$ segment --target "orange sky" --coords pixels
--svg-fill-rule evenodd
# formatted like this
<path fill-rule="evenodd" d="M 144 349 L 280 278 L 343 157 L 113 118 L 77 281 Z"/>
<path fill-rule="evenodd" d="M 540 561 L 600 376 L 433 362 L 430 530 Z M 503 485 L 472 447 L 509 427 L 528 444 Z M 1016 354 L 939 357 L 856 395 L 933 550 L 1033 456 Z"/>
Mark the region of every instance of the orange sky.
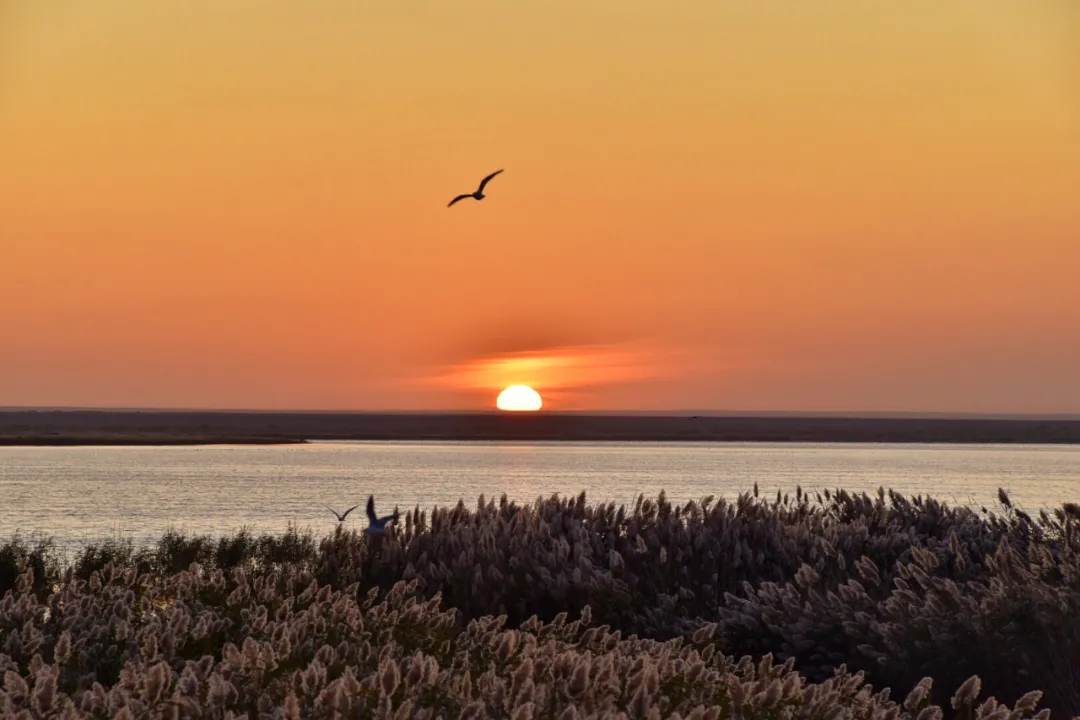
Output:
<path fill-rule="evenodd" d="M 527 374 L 551 409 L 666 409 L 1080 412 L 1080 4 L 1074 0 L 730 1 L 561 0 L 372 2 L 252 0 L 0 0 L 0 405 L 382 409 L 492 408 L 498 385 Z M 496 168 L 505 168 L 482 203 L 445 204 Z"/>

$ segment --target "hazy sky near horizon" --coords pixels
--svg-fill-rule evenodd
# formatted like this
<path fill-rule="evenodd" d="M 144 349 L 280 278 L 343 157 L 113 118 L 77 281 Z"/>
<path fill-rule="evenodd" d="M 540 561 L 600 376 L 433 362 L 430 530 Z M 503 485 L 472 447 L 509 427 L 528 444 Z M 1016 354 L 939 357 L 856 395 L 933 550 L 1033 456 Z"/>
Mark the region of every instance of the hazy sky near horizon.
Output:
<path fill-rule="evenodd" d="M 672 0 L 373 1 L 369 0 L 0 0 L 0 405 L 379 409 L 489 408 L 503 383 L 534 383 L 551 409 L 677 409 L 1013 412 L 1080 412 L 1080 4 L 1072 0 L 913 0 L 888 5 L 855 0 Z M 446 203 L 501 167 L 483 202 Z"/>

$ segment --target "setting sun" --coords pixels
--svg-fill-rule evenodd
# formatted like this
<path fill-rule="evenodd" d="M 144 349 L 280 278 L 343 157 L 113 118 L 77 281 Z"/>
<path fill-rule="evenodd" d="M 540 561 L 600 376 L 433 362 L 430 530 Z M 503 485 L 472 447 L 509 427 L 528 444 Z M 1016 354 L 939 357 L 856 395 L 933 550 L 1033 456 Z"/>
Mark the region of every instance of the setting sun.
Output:
<path fill-rule="evenodd" d="M 533 388 L 523 385 L 515 385 L 506 388 L 499 395 L 496 402 L 497 407 L 501 410 L 510 411 L 536 411 L 542 407 L 542 398 Z"/>

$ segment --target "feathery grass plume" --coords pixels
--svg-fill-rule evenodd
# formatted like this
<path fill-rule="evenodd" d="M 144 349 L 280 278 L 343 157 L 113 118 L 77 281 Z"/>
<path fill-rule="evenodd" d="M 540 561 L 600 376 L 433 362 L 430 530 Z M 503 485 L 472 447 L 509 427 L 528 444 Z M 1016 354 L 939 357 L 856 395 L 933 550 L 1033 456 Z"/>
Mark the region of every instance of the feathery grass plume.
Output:
<path fill-rule="evenodd" d="M 977 676 L 972 676 L 958 689 L 951 700 L 951 704 L 954 709 L 972 705 L 979 695 L 981 688 L 981 679 Z"/>
<path fill-rule="evenodd" d="M 933 686 L 933 679 L 928 677 L 922 679 L 909 693 L 903 703 L 903 707 L 909 711 L 915 711 L 921 708 L 925 701 L 929 700 L 930 696 L 930 692 Z"/>
<path fill-rule="evenodd" d="M 943 711 L 938 705 L 932 705 L 921 710 L 917 715 L 915 720 L 943 720 Z"/>

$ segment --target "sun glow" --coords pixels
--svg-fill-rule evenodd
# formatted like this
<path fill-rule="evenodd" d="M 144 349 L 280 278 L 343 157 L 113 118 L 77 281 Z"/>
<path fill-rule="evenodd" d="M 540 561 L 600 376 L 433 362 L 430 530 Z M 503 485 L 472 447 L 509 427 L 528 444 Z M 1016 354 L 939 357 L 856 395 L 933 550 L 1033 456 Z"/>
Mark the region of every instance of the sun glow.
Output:
<path fill-rule="evenodd" d="M 530 387 L 523 385 L 513 385 L 503 390 L 499 395 L 496 402 L 498 409 L 506 411 L 536 411 L 542 407 L 542 400 L 540 395 Z"/>

